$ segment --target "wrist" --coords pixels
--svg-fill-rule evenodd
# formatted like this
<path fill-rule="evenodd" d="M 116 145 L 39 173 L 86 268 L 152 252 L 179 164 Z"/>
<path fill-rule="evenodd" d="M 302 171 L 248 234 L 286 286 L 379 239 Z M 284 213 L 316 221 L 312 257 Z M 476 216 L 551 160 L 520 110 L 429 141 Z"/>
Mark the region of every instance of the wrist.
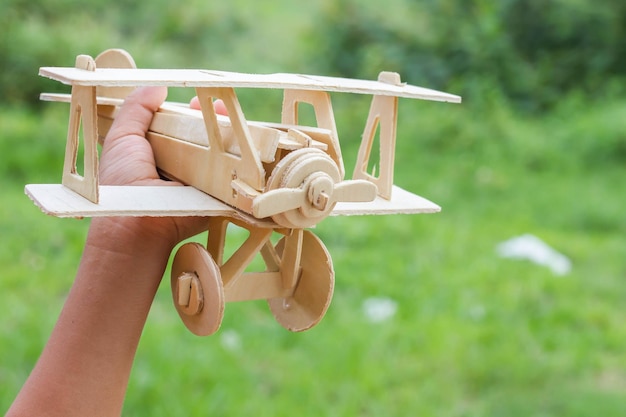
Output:
<path fill-rule="evenodd" d="M 106 218 L 94 218 L 91 223 L 85 247 L 94 247 L 102 251 L 131 256 L 137 256 L 146 255 L 155 256 L 159 255 L 169 257 L 170 252 L 178 242 L 178 238 L 173 234 L 171 226 L 164 224 L 171 219 L 165 218 L 129 217 L 110 217 Z"/>

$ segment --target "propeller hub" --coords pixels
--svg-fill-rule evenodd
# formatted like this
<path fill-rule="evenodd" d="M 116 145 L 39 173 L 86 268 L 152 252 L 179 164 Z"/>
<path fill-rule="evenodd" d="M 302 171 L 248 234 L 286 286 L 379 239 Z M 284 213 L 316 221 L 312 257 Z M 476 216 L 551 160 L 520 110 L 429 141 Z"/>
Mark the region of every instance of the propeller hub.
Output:
<path fill-rule="evenodd" d="M 331 197 L 333 193 L 334 183 L 331 177 L 324 173 L 315 173 L 310 176 L 305 186 L 307 190 L 307 197 L 310 204 L 316 209 L 322 211 L 326 210 L 331 200 Z"/>

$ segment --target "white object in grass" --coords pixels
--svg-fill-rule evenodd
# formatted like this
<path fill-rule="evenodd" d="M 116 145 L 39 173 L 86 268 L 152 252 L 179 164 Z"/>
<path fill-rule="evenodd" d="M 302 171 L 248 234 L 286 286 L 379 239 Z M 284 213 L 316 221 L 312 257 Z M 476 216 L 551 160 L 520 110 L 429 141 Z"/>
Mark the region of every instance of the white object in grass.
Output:
<path fill-rule="evenodd" d="M 374 323 L 384 322 L 389 320 L 397 313 L 397 303 L 393 300 L 389 298 L 377 297 L 373 297 L 371 298 L 367 298 L 363 303 L 363 312 L 368 321 Z"/>
<path fill-rule="evenodd" d="M 556 275 L 562 276 L 568 274 L 571 270 L 571 262 L 569 258 L 552 248 L 536 236 L 529 234 L 525 234 L 518 237 L 513 238 L 498 244 L 496 249 L 498 254 L 504 258 L 528 260 L 536 264 L 548 267 Z"/>

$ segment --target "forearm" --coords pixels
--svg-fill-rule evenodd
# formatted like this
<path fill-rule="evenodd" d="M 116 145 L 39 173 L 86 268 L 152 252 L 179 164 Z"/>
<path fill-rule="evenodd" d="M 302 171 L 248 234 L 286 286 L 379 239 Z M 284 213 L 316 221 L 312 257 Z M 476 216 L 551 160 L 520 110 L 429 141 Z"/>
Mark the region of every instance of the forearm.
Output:
<path fill-rule="evenodd" d="M 206 218 L 151 217 L 139 218 L 99 218 L 93 220 L 77 276 L 55 328 L 39 360 L 9 412 L 8 416 L 115 416 L 120 414 L 132 364 L 145 321 L 171 251 L 175 244 L 207 229 Z M 176 185 L 159 179 L 151 147 L 145 136 L 154 113 L 163 102 L 167 94 L 166 88 L 139 88 L 127 97 L 104 141 L 100 161 L 100 184 L 113 185 L 157 186 Z"/>
<path fill-rule="evenodd" d="M 37 365 L 19 395 L 9 415 L 91 415 L 112 416 L 120 414 L 133 360 L 146 318 L 166 265 L 173 242 L 137 232 L 147 228 L 136 227 L 140 222 L 159 221 L 151 219 L 95 219 L 92 223 L 76 278 L 59 319 Z"/>

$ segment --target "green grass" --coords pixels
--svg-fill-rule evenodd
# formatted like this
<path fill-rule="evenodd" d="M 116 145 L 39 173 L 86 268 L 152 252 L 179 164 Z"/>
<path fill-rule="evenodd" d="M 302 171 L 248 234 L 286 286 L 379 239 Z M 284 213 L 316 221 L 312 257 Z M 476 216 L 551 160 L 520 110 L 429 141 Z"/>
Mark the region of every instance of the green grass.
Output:
<path fill-rule="evenodd" d="M 402 102 L 403 114 L 415 112 L 417 118 L 401 118 L 395 182 L 442 205 L 439 215 L 329 218 L 315 229 L 332 253 L 336 276 L 335 296 L 326 317 L 316 328 L 301 334 L 288 333 L 275 322 L 265 302 L 228 303 L 221 331 L 208 338 L 195 337 L 184 328 L 173 308 L 167 279 L 160 288 L 141 342 L 129 387 L 125 415 L 312 415 L 537 416 L 620 416 L 626 406 L 626 325 L 623 320 L 626 267 L 623 180 L 626 176 L 624 157 L 617 153 L 623 144 L 622 102 L 606 103 L 591 110 L 581 107 L 566 110 L 535 119 L 523 119 L 497 106 L 489 114 L 470 107 Z M 62 220 L 43 216 L 22 193 L 24 181 L 58 181 L 56 163 L 38 165 L 9 157 L 7 164 L 26 164 L 13 179 L 5 172 L 2 186 L 0 262 L 3 266 L 0 295 L 3 319 L 0 329 L 0 402 L 6 408 L 32 367 L 54 323 L 77 266 L 88 221 Z M 548 269 L 523 261 L 499 259 L 494 248 L 499 242 L 524 233 L 533 233 L 573 260 L 572 273 L 556 277 Z M 362 311 L 364 299 L 383 296 L 397 302 L 397 314 L 385 323 L 368 323 Z M 23 151 L 40 152 L 29 128 L 41 115 L 19 113 Z M 356 140 L 346 140 L 344 151 L 348 160 L 356 149 Z M 49 147 L 49 155 L 62 156 L 63 141 Z M 51 132 L 64 132 L 64 122 L 48 127 Z M 17 117 L 12 111 L 3 111 L 2 121 Z M 9 134 L 5 144 L 20 145 Z M 339 125 L 352 138 L 351 126 Z"/>

